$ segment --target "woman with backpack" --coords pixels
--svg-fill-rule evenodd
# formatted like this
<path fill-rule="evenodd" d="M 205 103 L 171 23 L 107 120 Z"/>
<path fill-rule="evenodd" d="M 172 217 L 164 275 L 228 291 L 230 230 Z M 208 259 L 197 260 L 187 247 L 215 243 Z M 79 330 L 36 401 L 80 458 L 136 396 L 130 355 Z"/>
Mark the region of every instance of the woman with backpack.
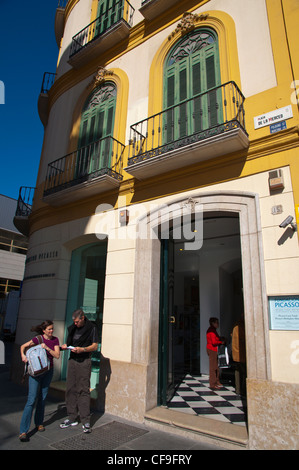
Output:
<path fill-rule="evenodd" d="M 34 404 L 37 398 L 37 402 L 35 414 L 35 424 L 39 432 L 44 430 L 43 422 L 44 416 L 45 402 L 53 375 L 53 360 L 60 358 L 60 349 L 58 337 L 53 336 L 54 325 L 51 320 L 47 320 L 33 328 L 30 330 L 36 332 L 40 335 L 23 344 L 20 349 L 22 361 L 26 364 L 28 361 L 26 354 L 26 350 L 40 344 L 42 348 L 46 350 L 49 366 L 46 371 L 39 375 L 29 375 L 29 385 L 28 398 L 23 413 L 20 426 L 20 432 L 19 439 L 22 441 L 28 441 L 27 434 L 29 430 L 31 422 Z"/>

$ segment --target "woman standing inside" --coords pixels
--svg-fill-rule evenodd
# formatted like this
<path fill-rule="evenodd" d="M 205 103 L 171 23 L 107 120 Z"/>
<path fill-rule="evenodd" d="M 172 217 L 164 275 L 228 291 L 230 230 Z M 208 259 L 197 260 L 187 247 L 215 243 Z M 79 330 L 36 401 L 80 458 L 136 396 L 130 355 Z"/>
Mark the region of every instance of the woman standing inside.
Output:
<path fill-rule="evenodd" d="M 24 409 L 21 421 L 19 439 L 22 441 L 26 441 L 31 422 L 34 404 L 37 398 L 37 402 L 35 414 L 35 424 L 39 432 L 44 430 L 43 422 L 44 416 L 45 402 L 53 375 L 53 358 L 58 359 L 60 355 L 59 339 L 53 335 L 54 326 L 52 321 L 46 320 L 41 324 L 30 329 L 42 336 L 42 342 L 41 346 L 46 350 L 50 365 L 49 370 L 42 375 L 35 377 L 29 376 L 29 389 L 27 402 Z M 35 336 L 33 339 L 23 344 L 20 349 L 22 361 L 26 364 L 27 360 L 25 353 L 26 348 L 39 344 L 39 339 Z"/>
<path fill-rule="evenodd" d="M 206 335 L 207 341 L 207 353 L 209 357 L 209 380 L 210 388 L 214 390 L 220 388 L 221 386 L 219 378 L 218 357 L 218 345 L 224 344 L 224 343 L 217 333 L 217 329 L 219 325 L 219 320 L 214 317 L 209 319 L 210 326 L 207 331 Z"/>

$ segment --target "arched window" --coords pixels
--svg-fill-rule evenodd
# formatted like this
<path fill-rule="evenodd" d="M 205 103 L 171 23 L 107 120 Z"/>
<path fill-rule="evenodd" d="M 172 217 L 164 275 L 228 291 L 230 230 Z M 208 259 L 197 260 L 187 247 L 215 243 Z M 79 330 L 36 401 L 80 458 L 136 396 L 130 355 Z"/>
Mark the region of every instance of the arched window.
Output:
<path fill-rule="evenodd" d="M 221 122 L 221 110 L 219 104 L 221 100 L 217 99 L 218 90 L 214 88 L 221 84 L 218 45 L 217 35 L 212 30 L 204 29 L 196 29 L 182 38 L 172 49 L 166 59 L 164 70 L 164 88 L 163 93 L 164 109 L 169 109 L 165 119 L 164 128 L 166 132 L 163 140 L 170 142 L 202 130 L 210 128 Z"/>
<path fill-rule="evenodd" d="M 77 161 L 78 163 L 77 174 L 80 175 L 93 172 L 105 168 L 111 167 L 112 145 L 112 140 L 114 123 L 116 100 L 116 85 L 112 82 L 106 82 L 95 89 L 86 102 L 82 112 L 79 136 L 78 145 L 78 154 Z"/>

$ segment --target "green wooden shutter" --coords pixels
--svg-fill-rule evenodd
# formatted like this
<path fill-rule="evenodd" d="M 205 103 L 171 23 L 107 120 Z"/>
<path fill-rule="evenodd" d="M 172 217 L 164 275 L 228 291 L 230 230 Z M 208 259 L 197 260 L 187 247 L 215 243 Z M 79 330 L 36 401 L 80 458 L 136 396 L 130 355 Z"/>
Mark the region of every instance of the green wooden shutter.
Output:
<path fill-rule="evenodd" d="M 115 85 L 110 82 L 107 82 L 93 92 L 86 104 L 83 112 L 79 135 L 77 158 L 77 175 L 81 175 L 88 174 L 103 168 L 110 167 L 112 158 L 112 142 L 111 138 L 113 134 L 116 99 L 116 90 Z"/>
<path fill-rule="evenodd" d="M 184 68 L 180 70 L 179 75 L 179 102 L 182 103 L 179 107 L 177 111 L 178 117 L 178 138 L 182 138 L 188 135 L 187 128 L 187 106 L 186 99 L 187 101 L 188 92 L 187 75 L 186 64 L 184 64 Z M 181 102 L 186 101 L 183 103 Z"/>
<path fill-rule="evenodd" d="M 193 99 L 193 122 L 192 124 L 193 132 L 199 132 L 202 128 L 201 117 L 202 113 L 201 106 L 201 96 Z M 193 96 L 199 95 L 201 92 L 201 74 L 200 70 L 201 66 L 200 61 L 192 64 L 192 92 Z"/>
<path fill-rule="evenodd" d="M 164 134 L 164 142 L 170 142 L 214 126 L 220 122 L 221 112 L 221 91 L 213 90 L 208 94 L 208 90 L 221 84 L 218 45 L 215 34 L 205 30 L 198 29 L 186 36 L 173 48 L 168 57 L 165 64 L 164 93 L 164 108 L 175 106 L 174 110 L 170 110 L 165 113 L 164 124 L 167 130 Z M 182 102 L 189 100 L 187 104 Z"/>
<path fill-rule="evenodd" d="M 171 110 L 167 111 L 164 126 L 166 142 L 169 142 L 173 141 L 174 136 L 173 132 L 174 126 L 174 114 L 173 109 L 169 109 Z M 168 77 L 167 82 L 167 108 L 169 108 L 173 106 L 175 102 L 175 77 L 176 76 L 172 75 Z"/>
<path fill-rule="evenodd" d="M 208 92 L 208 105 L 209 123 L 209 127 L 214 127 L 217 123 L 217 97 L 216 90 L 211 90 L 213 91 Z M 216 85 L 215 74 L 215 70 L 214 55 L 213 55 L 206 58 L 206 74 L 207 88 L 208 90 L 214 88 Z"/>
<path fill-rule="evenodd" d="M 97 14 L 97 19 L 95 29 L 95 37 L 103 33 L 113 25 L 119 21 L 123 18 L 124 6 L 124 0 L 99 0 Z"/>
<path fill-rule="evenodd" d="M 102 166 L 103 168 L 110 167 L 111 162 L 112 142 L 110 138 L 106 138 L 103 143 L 103 153 Z M 110 136 L 112 132 L 113 127 L 114 113 L 114 107 L 110 107 L 106 112 L 107 117 L 106 118 L 106 136 Z"/>

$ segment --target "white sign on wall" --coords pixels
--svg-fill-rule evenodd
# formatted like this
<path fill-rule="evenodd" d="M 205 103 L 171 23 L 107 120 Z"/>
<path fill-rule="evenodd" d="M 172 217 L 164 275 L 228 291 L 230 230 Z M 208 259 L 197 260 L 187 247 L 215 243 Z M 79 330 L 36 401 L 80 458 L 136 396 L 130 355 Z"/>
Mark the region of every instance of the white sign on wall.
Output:
<path fill-rule="evenodd" d="M 269 297 L 270 329 L 275 330 L 283 330 L 288 331 L 295 330 L 299 330 L 299 296 L 278 296 L 276 297 Z"/>
<path fill-rule="evenodd" d="M 268 126 L 275 123 L 280 122 L 284 120 L 289 119 L 293 117 L 292 106 L 290 105 L 267 113 L 266 113 L 256 117 L 254 117 L 254 125 L 255 129 L 258 129 L 262 127 Z"/>

